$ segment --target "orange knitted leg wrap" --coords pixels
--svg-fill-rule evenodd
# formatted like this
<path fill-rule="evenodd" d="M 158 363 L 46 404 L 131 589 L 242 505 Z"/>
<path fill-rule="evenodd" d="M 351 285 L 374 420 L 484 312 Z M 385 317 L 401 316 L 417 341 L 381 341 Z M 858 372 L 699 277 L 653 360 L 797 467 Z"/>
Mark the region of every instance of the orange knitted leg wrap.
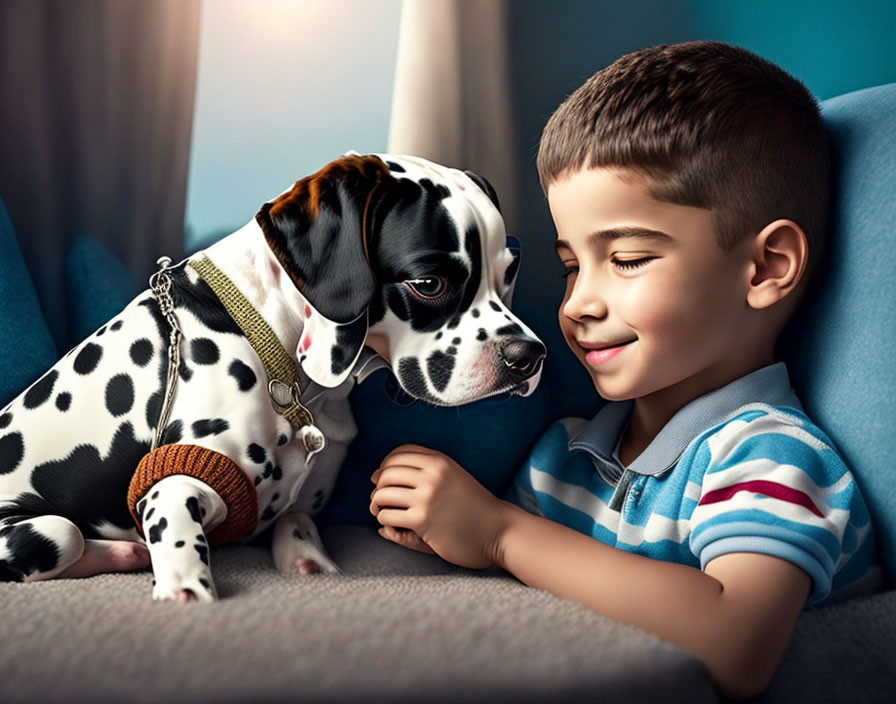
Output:
<path fill-rule="evenodd" d="M 142 535 L 142 529 L 136 508 L 139 502 L 155 483 L 168 476 L 185 475 L 199 479 L 219 494 L 227 507 L 227 515 L 225 521 L 206 536 L 210 544 L 232 542 L 248 536 L 254 531 L 258 521 L 257 493 L 252 482 L 239 465 L 225 455 L 200 446 L 179 444 L 170 444 L 158 448 L 149 453 L 140 462 L 131 481 L 128 494 L 128 507 Z"/>

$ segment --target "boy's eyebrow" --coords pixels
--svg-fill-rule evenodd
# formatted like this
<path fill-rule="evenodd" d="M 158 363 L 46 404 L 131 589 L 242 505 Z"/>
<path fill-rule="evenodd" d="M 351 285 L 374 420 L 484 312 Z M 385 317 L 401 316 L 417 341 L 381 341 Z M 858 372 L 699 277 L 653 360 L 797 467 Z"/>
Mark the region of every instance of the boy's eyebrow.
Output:
<path fill-rule="evenodd" d="M 659 241 L 669 241 L 673 240 L 672 236 L 664 232 L 647 228 L 635 227 L 620 227 L 594 232 L 587 236 L 585 245 L 590 246 L 596 241 L 606 241 L 627 238 L 632 238 L 649 239 Z M 573 249 L 568 241 L 559 238 L 555 243 L 555 249 L 565 248 Z"/>

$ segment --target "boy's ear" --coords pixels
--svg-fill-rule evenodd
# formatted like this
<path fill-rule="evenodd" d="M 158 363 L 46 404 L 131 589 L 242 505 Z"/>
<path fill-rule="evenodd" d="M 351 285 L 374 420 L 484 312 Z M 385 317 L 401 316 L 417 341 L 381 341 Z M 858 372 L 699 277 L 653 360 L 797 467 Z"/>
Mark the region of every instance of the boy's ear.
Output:
<path fill-rule="evenodd" d="M 747 295 L 748 304 L 755 309 L 762 309 L 770 307 L 792 293 L 803 280 L 808 264 L 809 250 L 807 237 L 801 227 L 791 220 L 782 219 L 774 221 L 761 230 L 754 239 L 753 250 L 753 270 Z"/>

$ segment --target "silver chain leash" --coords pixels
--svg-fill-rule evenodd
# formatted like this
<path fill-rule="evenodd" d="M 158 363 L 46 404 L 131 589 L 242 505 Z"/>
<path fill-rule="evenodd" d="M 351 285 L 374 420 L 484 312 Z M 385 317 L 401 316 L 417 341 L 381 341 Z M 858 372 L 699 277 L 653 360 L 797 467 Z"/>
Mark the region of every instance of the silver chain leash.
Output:
<path fill-rule="evenodd" d="M 176 388 L 177 377 L 180 361 L 180 340 L 182 336 L 174 311 L 174 301 L 171 293 L 173 285 L 169 271 L 171 263 L 170 257 L 162 257 L 157 260 L 157 265 L 161 268 L 150 277 L 149 283 L 152 294 L 159 306 L 161 313 L 165 318 L 169 326 L 168 365 L 168 371 L 164 397 L 157 426 L 151 445 L 151 450 L 155 450 L 161 443 L 163 433 L 168 424 L 172 403 Z"/>

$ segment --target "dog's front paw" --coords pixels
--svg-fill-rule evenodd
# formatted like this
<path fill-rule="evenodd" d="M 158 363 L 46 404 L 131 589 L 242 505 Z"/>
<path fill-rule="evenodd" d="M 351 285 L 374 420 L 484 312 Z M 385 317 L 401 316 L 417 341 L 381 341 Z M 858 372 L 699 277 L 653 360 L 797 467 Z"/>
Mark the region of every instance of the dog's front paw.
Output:
<path fill-rule="evenodd" d="M 321 572 L 331 574 L 340 574 L 341 570 L 327 555 L 312 519 L 304 514 L 283 514 L 276 524 L 272 549 L 275 566 L 281 573 L 306 575 Z"/>
<path fill-rule="evenodd" d="M 157 601 L 173 601 L 179 603 L 186 603 L 191 601 L 210 602 L 217 600 L 217 593 L 209 572 L 201 572 L 190 577 L 174 573 L 161 577 L 157 575 L 153 585 L 153 599 Z"/>

